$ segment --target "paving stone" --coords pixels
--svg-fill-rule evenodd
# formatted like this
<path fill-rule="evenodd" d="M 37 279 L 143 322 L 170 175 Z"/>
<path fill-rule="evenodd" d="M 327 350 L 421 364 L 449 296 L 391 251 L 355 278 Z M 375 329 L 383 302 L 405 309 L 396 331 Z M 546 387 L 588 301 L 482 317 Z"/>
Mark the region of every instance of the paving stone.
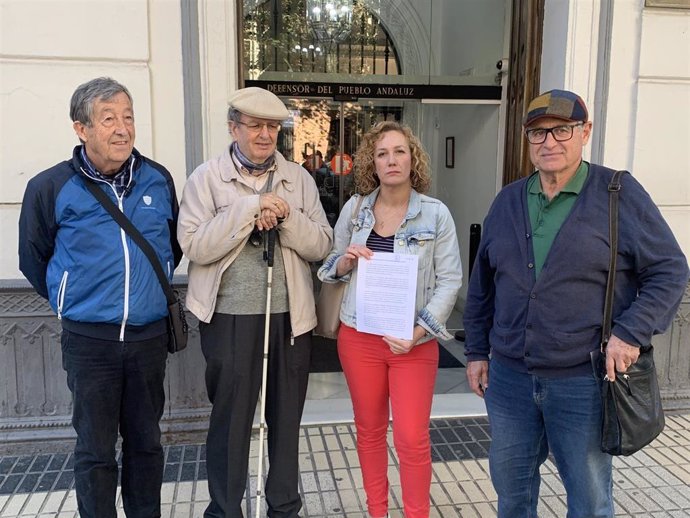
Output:
<path fill-rule="evenodd" d="M 324 514 L 328 516 L 338 513 L 343 513 L 343 504 L 342 504 L 338 494 L 336 491 L 323 491 L 320 493 L 323 501 Z"/>
<path fill-rule="evenodd" d="M 334 451 L 330 451 L 327 453 L 331 464 L 331 468 L 335 470 L 345 468 L 347 467 L 347 462 L 346 458 L 340 450 L 336 450 Z"/>
<path fill-rule="evenodd" d="M 53 515 L 58 512 L 63 501 L 68 491 L 63 490 L 61 491 L 52 491 L 48 496 L 41 511 L 45 514 L 53 513 Z M 0 509 L 2 509 L 2 503 L 0 499 Z"/>
<path fill-rule="evenodd" d="M 194 481 L 197 477 L 197 468 L 198 464 L 191 462 L 186 462 L 182 464 L 180 474 L 180 481 Z"/>
<path fill-rule="evenodd" d="M 354 485 L 352 479 L 350 475 L 349 470 L 341 468 L 333 470 L 333 476 L 334 482 L 338 491 L 354 490 Z"/>
<path fill-rule="evenodd" d="M 315 452 L 326 451 L 326 445 L 323 438 L 320 434 L 315 434 L 310 436 L 308 441 L 310 450 Z"/>
<path fill-rule="evenodd" d="M 44 492 L 33 492 L 29 497 L 25 503 L 21 511 L 21 516 L 34 517 L 38 515 L 40 511 L 48 497 L 48 493 Z"/>
<path fill-rule="evenodd" d="M 50 454 L 42 454 L 35 457 L 28 471 L 31 472 L 39 472 L 39 473 L 44 471 L 48 465 L 51 459 L 52 455 Z"/>
<path fill-rule="evenodd" d="M 0 488 L 0 494 L 13 494 L 17 488 L 20 484 L 23 477 L 23 474 L 13 474 L 15 475 L 10 475 L 6 477 L 4 482 Z"/>
<path fill-rule="evenodd" d="M 176 501 L 179 502 L 192 502 L 193 488 L 194 484 L 193 481 L 184 481 L 177 484 Z"/>
<path fill-rule="evenodd" d="M 335 481 L 332 473 L 323 471 L 319 471 L 317 474 L 317 478 L 320 490 L 321 491 L 333 491 L 336 487 Z"/>
<path fill-rule="evenodd" d="M 186 445 L 184 448 L 183 462 L 196 462 L 198 459 L 198 455 L 199 445 Z"/>
<path fill-rule="evenodd" d="M 163 483 L 161 490 L 161 502 L 164 504 L 171 504 L 174 502 L 176 490 L 176 484 L 172 483 Z"/>
<path fill-rule="evenodd" d="M 675 487 L 671 487 L 667 486 L 658 488 L 658 490 L 664 494 L 671 501 L 676 503 L 679 508 L 684 509 L 690 509 L 690 493 L 688 496 L 684 495 Z"/>
<path fill-rule="evenodd" d="M 53 472 L 48 472 L 41 474 L 36 488 L 37 491 L 43 491 L 47 492 L 51 490 L 53 486 L 59 475 L 59 472 L 55 471 Z"/>
<path fill-rule="evenodd" d="M 180 465 L 176 463 L 171 464 L 166 464 L 164 468 L 163 482 L 177 482 L 178 480 Z"/>
<path fill-rule="evenodd" d="M 614 491 L 617 518 L 690 518 L 690 429 L 690 418 L 674 416 L 667 420 L 667 430 L 651 445 L 631 457 L 614 457 Z M 430 492 L 432 503 L 431 517 L 493 518 L 496 514 L 496 495 L 489 477 L 487 453 L 489 448 L 488 422 L 483 419 L 434 419 L 430 426 L 433 466 L 433 483 Z M 354 424 L 347 423 L 339 425 L 308 426 L 301 429 L 300 436 L 302 469 L 300 487 L 305 499 L 303 518 L 367 518 L 360 468 L 355 446 L 356 435 Z M 63 453 L 49 454 L 44 451 L 38 455 L 10 455 L 0 458 L 0 517 L 5 518 L 77 518 L 72 469 L 74 455 Z M 165 481 L 162 492 L 162 516 L 196 518 L 201 516 L 209 500 L 205 459 L 206 453 L 203 443 L 165 446 Z M 553 462 L 551 458 L 541 467 L 542 483 L 539 511 L 541 518 L 562 518 L 565 514 L 565 494 Z M 399 464 L 393 446 L 392 429 L 387 432 L 391 518 L 402 518 Z M 256 493 L 256 461 L 258 454 L 258 434 L 254 433 L 250 449 L 250 475 L 247 494 L 252 496 L 242 504 L 246 516 L 253 516 L 253 503 Z M 124 518 L 118 488 L 118 515 Z"/>
<path fill-rule="evenodd" d="M 491 505 L 487 503 L 481 503 L 475 504 L 475 508 L 479 517 L 482 518 L 492 518 L 496 516 L 496 509 Z"/>
<path fill-rule="evenodd" d="M 618 492 L 614 491 L 614 499 L 616 506 L 621 508 L 632 514 L 641 513 L 646 511 L 650 512 L 660 510 L 659 506 L 643 494 L 641 490 Z"/>
<path fill-rule="evenodd" d="M 313 462 L 316 470 L 325 470 L 331 468 L 329 463 L 327 454 L 324 452 L 314 452 L 312 455 Z"/>
<path fill-rule="evenodd" d="M 10 498 L 5 506 L 2 511 L 3 518 L 9 518 L 19 516 L 19 513 L 26 502 L 30 495 L 26 494 L 16 494 Z"/>
<path fill-rule="evenodd" d="M 74 477 L 73 473 L 70 469 L 69 471 L 63 471 L 60 475 L 57 481 L 54 486 L 54 490 L 62 490 L 71 489 L 73 485 L 74 481 Z"/>
<path fill-rule="evenodd" d="M 451 471 L 450 471 L 445 463 L 433 463 L 432 466 L 433 475 L 437 481 L 442 482 L 447 482 L 453 480 L 453 476 Z"/>
<path fill-rule="evenodd" d="M 654 484 L 655 486 L 668 485 L 677 485 L 682 484 L 682 481 L 677 478 L 673 473 L 668 470 L 668 466 L 656 466 L 649 469 L 654 473 L 662 482 Z"/>
<path fill-rule="evenodd" d="M 442 484 L 446 492 L 449 496 L 450 501 L 454 504 L 460 504 L 469 503 L 470 501 L 467 494 L 461 490 L 460 485 L 455 482 L 448 482 Z"/>
<path fill-rule="evenodd" d="M 446 505 L 450 505 L 452 502 L 444 488 L 442 484 L 436 483 L 432 483 L 430 490 L 430 496 L 432 505 L 439 506 Z"/>
<path fill-rule="evenodd" d="M 14 466 L 18 458 L 19 457 L 10 456 L 0 459 L 0 474 L 5 475 L 9 474 Z"/>
<path fill-rule="evenodd" d="M 362 504 L 359 499 L 356 491 L 352 489 L 339 489 L 338 494 L 340 495 L 340 499 L 343 511 L 345 513 L 349 516 L 350 513 L 355 512 L 359 512 L 363 510 Z"/>
<path fill-rule="evenodd" d="M 471 502 L 479 502 L 483 500 L 483 494 L 475 483 L 474 481 L 464 481 L 460 483 L 461 489 L 465 492 Z"/>
<path fill-rule="evenodd" d="M 310 516 L 320 516 L 324 514 L 323 504 L 320 496 L 316 493 L 311 493 L 303 495 L 302 501 L 307 514 Z"/>
<path fill-rule="evenodd" d="M 307 493 L 316 492 L 318 491 L 318 488 L 315 475 L 313 472 L 309 472 L 301 471 L 301 484 L 303 492 Z"/>
<path fill-rule="evenodd" d="M 667 511 L 680 509 L 680 506 L 676 503 L 667 498 L 658 488 L 650 488 L 642 490 L 646 496 L 655 502 L 662 509 Z"/>
<path fill-rule="evenodd" d="M 29 455 L 23 455 L 18 457 L 11 471 L 12 474 L 26 473 L 33 461 L 33 456 Z"/>
<path fill-rule="evenodd" d="M 567 511 L 565 509 L 566 506 L 562 500 L 555 496 L 550 496 L 540 499 L 538 506 L 538 516 L 541 518 L 557 518 L 561 516 L 565 516 Z"/>

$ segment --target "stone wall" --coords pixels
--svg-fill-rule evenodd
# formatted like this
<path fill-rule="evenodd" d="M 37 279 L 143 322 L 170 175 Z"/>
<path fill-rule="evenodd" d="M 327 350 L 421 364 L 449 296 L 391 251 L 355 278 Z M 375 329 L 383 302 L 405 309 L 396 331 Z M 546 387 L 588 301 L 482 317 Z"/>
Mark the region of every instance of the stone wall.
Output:
<path fill-rule="evenodd" d="M 39 297 L 31 288 L 19 286 L 0 289 L 0 442 L 39 440 L 43 441 L 72 438 L 74 434 L 71 424 L 71 396 L 66 384 L 66 376 L 61 363 L 60 340 L 60 324 L 45 300 Z M 163 433 L 176 434 L 206 430 L 210 409 L 204 383 L 204 360 L 199 347 L 198 321 L 189 314 L 190 342 L 186 351 L 168 357 L 166 384 L 167 401 L 162 423 Z M 690 286 L 685 294 L 683 302 L 670 330 L 654 339 L 657 366 L 665 409 L 670 410 L 690 410 Z"/>
<path fill-rule="evenodd" d="M 0 442 L 61 439 L 74 437 L 71 421 L 71 396 L 66 381 L 66 374 L 62 367 L 60 342 L 61 326 L 47 302 L 26 286 L 0 289 Z M 199 346 L 198 323 L 196 318 L 188 314 L 190 329 L 190 341 L 186 350 L 168 357 L 165 385 L 167 399 L 162 424 L 163 433 L 191 432 L 206 429 L 210 410 L 204 382 L 205 363 Z"/>

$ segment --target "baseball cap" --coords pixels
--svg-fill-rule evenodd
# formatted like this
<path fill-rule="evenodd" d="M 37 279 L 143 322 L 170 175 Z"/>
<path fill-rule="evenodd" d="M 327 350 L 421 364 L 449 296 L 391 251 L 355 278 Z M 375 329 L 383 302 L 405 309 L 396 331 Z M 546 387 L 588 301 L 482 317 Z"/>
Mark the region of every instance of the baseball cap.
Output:
<path fill-rule="evenodd" d="M 531 101 L 528 106 L 527 111 L 523 119 L 523 126 L 528 126 L 537 120 L 543 118 L 557 118 L 565 121 L 580 122 L 588 122 L 588 111 L 584 102 L 580 96 L 570 91 L 553 89 L 540 95 Z"/>

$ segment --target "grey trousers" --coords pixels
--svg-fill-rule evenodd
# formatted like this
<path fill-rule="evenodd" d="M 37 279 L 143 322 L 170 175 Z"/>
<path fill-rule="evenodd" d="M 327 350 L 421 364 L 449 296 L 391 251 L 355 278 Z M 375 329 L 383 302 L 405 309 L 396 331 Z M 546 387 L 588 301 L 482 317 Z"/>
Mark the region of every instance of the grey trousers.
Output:
<path fill-rule="evenodd" d="M 207 363 L 205 377 L 208 396 L 213 406 L 207 439 L 206 463 L 211 501 L 204 514 L 204 518 L 237 518 L 243 516 L 241 504 L 247 483 L 248 461 L 252 424 L 261 384 L 265 315 L 231 315 L 216 313 L 209 324 L 200 323 L 201 347 Z M 266 402 L 267 446 L 269 465 L 265 488 L 266 500 L 269 518 L 297 518 L 302 505 L 298 489 L 299 465 L 298 458 L 299 428 L 306 395 L 311 351 L 311 332 L 292 339 L 289 313 L 271 314 Z M 254 498 L 255 494 L 248 494 L 247 498 Z"/>

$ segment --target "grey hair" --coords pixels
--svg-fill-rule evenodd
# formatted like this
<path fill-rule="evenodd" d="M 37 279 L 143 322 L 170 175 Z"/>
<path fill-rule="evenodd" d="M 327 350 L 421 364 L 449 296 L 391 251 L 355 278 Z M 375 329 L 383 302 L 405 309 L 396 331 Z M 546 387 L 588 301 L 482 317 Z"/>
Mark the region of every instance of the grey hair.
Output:
<path fill-rule="evenodd" d="M 130 103 L 133 103 L 132 96 L 126 87 L 113 79 L 108 77 L 100 77 L 91 80 L 78 86 L 71 97 L 70 106 L 70 117 L 73 122 L 80 122 L 87 126 L 91 126 L 94 103 L 98 100 L 108 100 L 120 93 L 125 93 L 129 99 Z"/>
<path fill-rule="evenodd" d="M 228 108 L 228 113 L 227 118 L 228 122 L 232 122 L 237 123 L 241 122 L 241 117 L 242 113 L 238 110 L 232 107 Z"/>

